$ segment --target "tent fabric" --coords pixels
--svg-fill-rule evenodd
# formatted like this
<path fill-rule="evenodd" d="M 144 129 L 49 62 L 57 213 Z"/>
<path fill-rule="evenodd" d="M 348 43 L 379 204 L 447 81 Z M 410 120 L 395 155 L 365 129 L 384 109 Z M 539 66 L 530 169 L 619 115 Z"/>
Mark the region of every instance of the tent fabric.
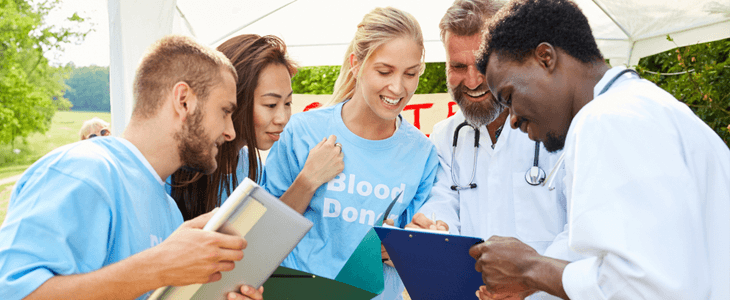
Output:
<path fill-rule="evenodd" d="M 138 60 L 145 48 L 155 40 L 169 33 L 178 33 L 193 36 L 203 43 L 216 46 L 232 36 L 245 33 L 272 34 L 281 37 L 287 45 L 291 57 L 302 66 L 341 65 L 344 60 L 344 54 L 358 24 L 366 13 L 376 7 L 392 6 L 410 12 L 420 23 L 425 39 L 425 61 L 430 62 L 444 61 L 445 53 L 440 40 L 438 23 L 453 0 L 379 0 L 357 1 L 329 0 L 218 0 L 212 1 L 180 0 L 143 1 L 139 0 L 109 0 L 111 51 L 112 126 L 120 133 L 130 118 L 132 105 L 131 82 Z M 612 65 L 637 65 L 640 58 L 680 46 L 706 42 L 730 37 L 730 0 L 574 0 L 587 16 L 600 50 Z M 673 42 L 666 39 L 667 35 L 672 36 Z"/>

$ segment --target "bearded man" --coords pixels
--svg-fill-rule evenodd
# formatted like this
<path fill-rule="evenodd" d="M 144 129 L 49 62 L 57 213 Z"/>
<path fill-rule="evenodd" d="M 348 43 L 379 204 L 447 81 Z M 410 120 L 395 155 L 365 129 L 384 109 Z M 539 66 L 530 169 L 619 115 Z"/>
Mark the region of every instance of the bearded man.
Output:
<path fill-rule="evenodd" d="M 477 70 L 475 53 L 479 50 L 482 39 L 483 24 L 497 12 L 499 5 L 489 0 L 457 0 L 447 11 L 439 25 L 446 53 L 446 72 L 449 92 L 460 109 L 455 115 L 435 125 L 430 138 L 437 148 L 441 167 L 429 199 L 414 217 L 410 226 L 424 228 L 448 230 L 453 234 L 472 236 L 487 239 L 494 235 L 513 237 L 531 246 L 541 254 L 566 260 L 577 259 L 576 255 L 567 248 L 567 235 L 563 234 L 566 223 L 566 201 L 562 186 L 562 170 L 556 173 L 556 190 L 541 184 L 547 174 L 554 166 L 560 153 L 549 153 L 542 144 L 531 141 L 525 133 L 509 129 L 508 119 L 509 111 L 496 101 L 488 88 L 484 75 Z M 439 220 L 436 225 L 427 217 L 433 214 Z M 532 296 L 536 298 L 551 297 L 543 292 Z"/>
<path fill-rule="evenodd" d="M 0 299 L 143 299 L 150 291 L 163 286 L 203 283 L 220 280 L 222 271 L 232 271 L 235 262 L 242 259 L 246 241 L 240 237 L 200 230 L 213 214 L 209 213 L 185 223 L 173 199 L 166 193 L 163 180 L 180 167 L 185 166 L 210 173 L 217 168 L 215 156 L 221 143 L 235 138 L 231 115 L 236 108 L 236 71 L 225 56 L 186 37 L 168 36 L 155 43 L 145 55 L 137 71 L 134 84 L 135 107 L 129 125 L 120 137 L 99 137 L 60 147 L 41 158 L 24 173 L 12 192 L 6 219 L 0 231 Z M 230 293 L 229 299 L 261 299 L 261 291 L 243 285 L 240 294 Z"/>

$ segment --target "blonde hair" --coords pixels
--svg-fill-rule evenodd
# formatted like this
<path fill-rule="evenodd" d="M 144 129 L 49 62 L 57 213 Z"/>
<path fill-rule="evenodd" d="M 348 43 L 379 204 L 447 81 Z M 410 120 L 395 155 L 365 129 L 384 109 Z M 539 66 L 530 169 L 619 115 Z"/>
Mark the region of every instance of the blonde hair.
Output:
<path fill-rule="evenodd" d="M 105 128 L 109 128 L 109 123 L 95 116 L 94 118 L 84 121 L 81 128 L 79 132 L 80 140 L 86 139 L 86 136 L 95 131 Z"/>
<path fill-rule="evenodd" d="M 350 60 L 350 55 L 354 54 L 360 66 L 364 66 L 367 60 L 378 47 L 388 42 L 397 38 L 412 38 L 422 49 L 421 62 L 423 64 L 424 56 L 424 45 L 422 32 L 419 24 L 415 18 L 410 14 L 399 9 L 390 7 L 384 8 L 376 8 L 364 16 L 362 21 L 358 25 L 356 33 L 353 39 L 349 45 L 337 80 L 336 80 L 332 98 L 329 104 L 336 104 L 353 97 L 356 85 L 356 78 L 362 73 L 363 67 L 360 68 L 357 75 L 353 75 L 351 71 Z M 424 66 L 420 68 L 419 76 L 424 72 Z"/>

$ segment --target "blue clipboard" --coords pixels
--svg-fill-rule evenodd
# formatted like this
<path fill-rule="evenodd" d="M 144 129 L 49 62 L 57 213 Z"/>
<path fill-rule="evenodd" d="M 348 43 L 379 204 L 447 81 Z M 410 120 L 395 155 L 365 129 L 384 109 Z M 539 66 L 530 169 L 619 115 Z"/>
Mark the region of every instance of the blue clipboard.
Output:
<path fill-rule="evenodd" d="M 386 227 L 374 227 L 388 253 L 411 298 L 420 300 L 435 299 L 473 299 L 476 292 L 483 283 L 481 274 L 475 270 L 475 260 L 469 254 L 470 247 L 483 241 L 483 239 L 474 237 L 445 234 Z"/>

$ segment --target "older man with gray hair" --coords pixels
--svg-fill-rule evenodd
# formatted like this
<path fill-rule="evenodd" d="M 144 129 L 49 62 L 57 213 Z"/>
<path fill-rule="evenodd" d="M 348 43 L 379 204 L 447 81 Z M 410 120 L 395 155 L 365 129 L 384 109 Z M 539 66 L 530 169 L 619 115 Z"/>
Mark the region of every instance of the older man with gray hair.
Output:
<path fill-rule="evenodd" d="M 447 11 L 439 25 L 446 53 L 447 86 L 450 94 L 461 109 L 455 115 L 435 125 L 430 138 L 437 148 L 441 167 L 429 199 L 415 216 L 410 226 L 425 228 L 448 230 L 452 233 L 486 239 L 496 235 L 517 238 L 537 250 L 540 254 L 568 260 L 575 259 L 575 255 L 567 247 L 567 237 L 564 233 L 566 222 L 566 201 L 561 180 L 557 180 L 557 190 L 542 184 L 546 176 L 555 164 L 560 153 L 549 153 L 542 144 L 531 141 L 525 133 L 509 129 L 509 111 L 496 101 L 488 88 L 484 75 L 477 70 L 475 53 L 480 47 L 484 22 L 496 13 L 500 5 L 490 0 L 457 0 Z M 542 293 L 531 296 L 535 298 L 544 298 L 552 296 Z M 428 218 L 433 213 L 439 221 L 435 224 Z M 562 172 L 558 172 L 557 179 L 562 178 Z M 527 295 L 514 295 L 521 298 Z"/>

